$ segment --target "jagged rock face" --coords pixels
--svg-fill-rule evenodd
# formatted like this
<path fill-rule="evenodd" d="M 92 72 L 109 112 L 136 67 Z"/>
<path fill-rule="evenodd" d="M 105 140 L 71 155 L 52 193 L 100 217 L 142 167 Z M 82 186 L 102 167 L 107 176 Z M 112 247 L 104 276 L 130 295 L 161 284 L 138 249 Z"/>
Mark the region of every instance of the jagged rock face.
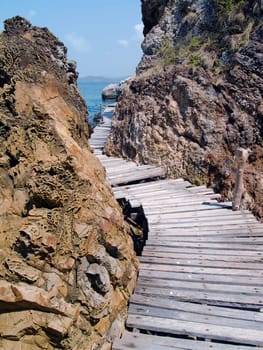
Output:
<path fill-rule="evenodd" d="M 132 243 L 120 209 L 113 197 L 110 187 L 105 182 L 104 170 L 87 145 L 90 130 L 86 121 L 87 108 L 76 86 L 75 63 L 67 61 L 65 47 L 48 30 L 35 27 L 19 16 L 5 22 L 5 30 L 0 37 L 0 307 L 0 349 L 85 349 L 109 348 L 111 340 L 121 331 L 126 312 L 127 300 L 135 285 L 137 265 Z"/>
<path fill-rule="evenodd" d="M 204 35 L 204 31 L 211 31 L 214 29 L 216 17 L 216 8 L 214 0 L 158 0 L 154 1 L 142 0 L 142 11 L 144 26 L 144 31 L 145 37 L 142 43 L 142 49 L 144 54 L 140 63 L 137 68 L 138 73 L 153 66 L 158 58 L 158 53 L 164 45 L 165 40 L 168 40 L 172 46 L 182 47 L 194 36 Z M 225 0 L 229 1 L 233 0 Z"/>
<path fill-rule="evenodd" d="M 225 1 L 234 8 L 222 8 L 222 2 L 200 0 L 192 1 L 156 1 L 158 22 L 149 23 L 147 11 L 153 10 L 151 1 L 142 0 L 143 18 L 146 25 L 146 36 L 143 43 L 144 55 L 138 67 L 137 76 L 119 99 L 117 107 L 111 136 L 105 149 L 108 154 L 120 155 L 144 163 L 152 163 L 165 166 L 171 176 L 186 178 L 195 183 L 206 183 L 213 186 L 223 194 L 224 198 L 231 199 L 234 182 L 234 155 L 237 147 L 250 148 L 251 152 L 245 174 L 246 188 L 247 192 L 245 201 L 258 216 L 263 217 L 262 201 L 263 197 L 263 108 L 262 102 L 263 88 L 263 43 L 262 10 L 260 1 L 246 1 L 234 6 L 232 1 Z M 161 4 L 165 4 L 165 10 L 159 11 Z"/>

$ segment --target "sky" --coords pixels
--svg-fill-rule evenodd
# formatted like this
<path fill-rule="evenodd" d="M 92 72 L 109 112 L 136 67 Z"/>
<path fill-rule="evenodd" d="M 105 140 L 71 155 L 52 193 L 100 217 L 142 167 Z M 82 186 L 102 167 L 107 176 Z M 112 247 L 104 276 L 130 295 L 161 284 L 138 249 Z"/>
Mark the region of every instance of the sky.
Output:
<path fill-rule="evenodd" d="M 3 30 L 3 21 L 8 18 L 18 15 L 24 17 L 34 25 L 42 27 L 46 27 L 57 37 L 63 42 L 68 49 L 68 59 L 77 61 L 77 69 L 81 77 L 90 76 L 119 77 L 126 77 L 135 74 L 136 65 L 138 64 L 142 56 L 141 45 L 143 38 L 142 32 L 143 28 L 141 17 L 141 0 L 22 0 L 1 0 L 0 25 L 0 30 Z"/>

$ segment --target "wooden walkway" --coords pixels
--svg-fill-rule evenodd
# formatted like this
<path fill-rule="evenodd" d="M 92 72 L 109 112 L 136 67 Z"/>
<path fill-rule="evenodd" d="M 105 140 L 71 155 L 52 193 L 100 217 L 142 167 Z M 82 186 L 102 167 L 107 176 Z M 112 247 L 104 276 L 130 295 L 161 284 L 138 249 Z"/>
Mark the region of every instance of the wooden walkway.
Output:
<path fill-rule="evenodd" d="M 195 187 L 181 179 L 165 179 L 163 170 L 155 167 L 140 166 L 122 159 L 105 157 L 102 153 L 102 148 L 110 128 L 110 120 L 105 120 L 105 124 L 96 128 L 90 142 L 96 154 L 105 166 L 108 180 L 113 186 L 116 199 L 125 198 L 135 207 L 141 205 L 147 218 L 149 228 L 148 239 L 140 260 L 140 267 L 137 287 L 130 301 L 126 331 L 120 340 L 114 341 L 113 350 L 141 349 L 146 350 L 192 349 L 201 350 L 247 350 L 263 346 L 263 227 L 249 211 L 232 212 L 230 203 L 218 203 L 216 194 L 204 186 Z M 147 178 L 147 182 L 137 183 Z"/>
<path fill-rule="evenodd" d="M 122 184 L 131 183 L 152 178 L 153 179 L 157 177 L 164 177 L 165 173 L 163 169 L 154 166 L 148 165 L 142 165 L 138 166 L 136 163 L 119 158 L 109 157 L 102 154 L 102 149 L 105 143 L 110 131 L 111 125 L 111 118 L 114 111 L 114 107 L 107 107 L 104 112 L 103 123 L 95 128 L 94 132 L 90 139 L 90 144 L 94 150 L 94 152 L 106 169 L 108 182 L 113 186 Z"/>

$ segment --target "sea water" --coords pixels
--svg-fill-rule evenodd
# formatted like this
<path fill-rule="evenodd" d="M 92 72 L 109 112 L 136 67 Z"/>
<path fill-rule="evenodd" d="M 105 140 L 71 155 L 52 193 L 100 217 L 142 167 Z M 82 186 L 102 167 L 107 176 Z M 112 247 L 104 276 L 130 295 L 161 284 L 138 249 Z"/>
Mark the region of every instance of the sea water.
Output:
<path fill-rule="evenodd" d="M 112 80 L 103 81 L 96 82 L 88 81 L 79 81 L 78 84 L 79 89 L 87 104 L 89 116 L 88 114 L 88 120 L 92 125 L 93 123 L 93 119 L 96 114 L 100 113 L 101 109 L 102 109 L 108 104 L 113 101 L 103 101 L 102 98 L 102 90 L 108 85 L 113 83 L 117 83 L 120 81 Z"/>

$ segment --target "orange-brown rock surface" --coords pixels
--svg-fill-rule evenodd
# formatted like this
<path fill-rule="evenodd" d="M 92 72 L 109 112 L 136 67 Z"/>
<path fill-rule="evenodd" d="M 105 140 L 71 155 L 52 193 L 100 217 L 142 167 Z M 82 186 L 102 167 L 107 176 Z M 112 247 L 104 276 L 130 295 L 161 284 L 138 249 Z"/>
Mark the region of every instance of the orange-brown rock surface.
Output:
<path fill-rule="evenodd" d="M 251 150 L 245 173 L 245 182 L 246 192 L 244 203 L 257 215 L 263 219 L 263 74 L 263 40 L 262 1 L 254 0 L 239 1 L 225 0 L 141 0 L 145 36 L 142 46 L 144 54 L 138 67 L 136 76 L 120 97 L 116 110 L 111 136 L 105 148 L 106 153 L 126 157 L 142 163 L 152 163 L 165 166 L 169 175 L 176 177 L 183 177 L 196 184 L 207 183 L 223 194 L 223 198 L 231 199 L 235 180 L 235 152 L 240 147 Z"/>
<path fill-rule="evenodd" d="M 5 30 L 0 36 L 0 311 L 0 348 L 5 350 L 16 349 L 108 349 L 113 338 L 121 331 L 126 311 L 127 300 L 135 285 L 137 262 L 130 237 L 120 209 L 112 194 L 110 187 L 106 184 L 104 170 L 87 145 L 90 130 L 86 121 L 86 105 L 76 86 L 77 75 L 74 62 L 69 62 L 66 57 L 66 47 L 46 29 L 34 27 L 24 19 L 16 17 L 5 22 Z"/>

